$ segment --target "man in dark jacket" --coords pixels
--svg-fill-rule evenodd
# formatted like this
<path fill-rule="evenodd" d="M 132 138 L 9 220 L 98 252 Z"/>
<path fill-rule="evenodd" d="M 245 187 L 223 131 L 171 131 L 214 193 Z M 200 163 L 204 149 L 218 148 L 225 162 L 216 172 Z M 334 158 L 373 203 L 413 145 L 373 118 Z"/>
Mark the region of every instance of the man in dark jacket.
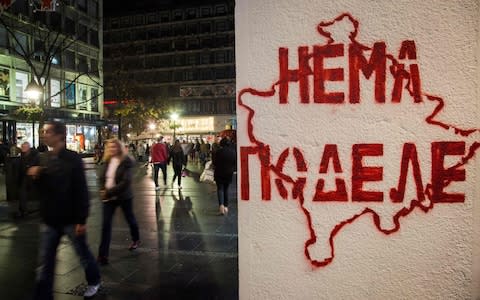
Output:
<path fill-rule="evenodd" d="M 230 142 L 227 138 L 223 138 L 220 142 L 220 147 L 215 153 L 212 157 L 212 163 L 215 167 L 214 172 L 214 177 L 217 188 L 217 193 L 219 205 L 219 212 L 223 215 L 228 214 L 228 188 L 232 181 L 232 177 L 234 172 L 236 168 L 236 155 L 234 149 L 232 149 Z"/>
<path fill-rule="evenodd" d="M 27 170 L 27 175 L 31 176 L 38 188 L 40 200 L 40 212 L 43 221 L 40 254 L 40 265 L 38 269 L 37 282 L 35 289 L 35 299 L 53 299 L 52 289 L 55 266 L 56 251 L 62 236 L 66 234 L 72 243 L 84 269 L 88 283 L 84 296 L 91 297 L 96 294 L 100 286 L 100 273 L 96 262 L 86 242 L 86 221 L 89 209 L 89 197 L 82 159 L 77 153 L 66 149 L 66 126 L 59 122 L 52 122 L 44 126 L 44 141 L 53 150 L 43 154 L 40 158 L 40 165 L 31 167 Z"/>

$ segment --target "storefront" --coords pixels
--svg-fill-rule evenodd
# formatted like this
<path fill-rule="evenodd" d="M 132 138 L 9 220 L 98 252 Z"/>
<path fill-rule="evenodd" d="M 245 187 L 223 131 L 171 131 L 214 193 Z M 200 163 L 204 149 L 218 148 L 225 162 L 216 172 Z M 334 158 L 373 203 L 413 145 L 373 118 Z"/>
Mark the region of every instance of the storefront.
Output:
<path fill-rule="evenodd" d="M 95 145 L 99 139 L 98 130 L 96 126 L 84 125 L 66 124 L 67 130 L 66 143 L 67 149 L 75 151 L 79 153 L 93 153 Z"/>
<path fill-rule="evenodd" d="M 223 116 L 189 117 L 180 118 L 176 121 L 175 128 L 175 137 L 181 141 L 194 142 L 198 139 L 210 143 L 214 142 L 218 133 L 226 129 L 236 129 L 236 120 L 235 116 L 227 115 Z M 170 143 L 173 139 L 173 127 L 167 132 L 165 133 L 166 141 Z M 173 123 L 169 125 L 172 127 Z"/>
<path fill-rule="evenodd" d="M 24 142 L 28 142 L 31 146 L 36 147 L 38 147 L 39 143 L 39 123 L 35 122 L 17 122 L 16 125 L 16 143 L 19 148 Z"/>

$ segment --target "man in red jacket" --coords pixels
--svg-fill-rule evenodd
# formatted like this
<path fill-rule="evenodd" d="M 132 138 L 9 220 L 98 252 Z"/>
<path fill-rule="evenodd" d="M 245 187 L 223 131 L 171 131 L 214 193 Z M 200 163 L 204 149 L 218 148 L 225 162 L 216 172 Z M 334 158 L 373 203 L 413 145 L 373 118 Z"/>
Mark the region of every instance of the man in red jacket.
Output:
<path fill-rule="evenodd" d="M 158 184 L 158 174 L 160 167 L 163 174 L 164 185 L 167 185 L 167 170 L 168 156 L 168 152 L 167 145 L 163 141 L 163 137 L 158 138 L 156 143 L 152 146 L 151 151 L 151 162 L 154 166 L 154 176 L 155 190 L 159 190 L 160 188 Z"/>

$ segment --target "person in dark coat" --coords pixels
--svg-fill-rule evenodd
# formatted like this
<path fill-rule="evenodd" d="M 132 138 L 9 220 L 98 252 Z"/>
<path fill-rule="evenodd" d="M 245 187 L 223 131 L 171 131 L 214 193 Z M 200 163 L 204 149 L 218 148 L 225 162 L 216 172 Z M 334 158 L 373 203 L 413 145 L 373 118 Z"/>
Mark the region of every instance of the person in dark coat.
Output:
<path fill-rule="evenodd" d="M 236 156 L 235 152 L 232 148 L 228 139 L 224 138 L 220 142 L 220 147 L 213 156 L 212 163 L 214 166 L 214 177 L 217 188 L 217 194 L 219 206 L 219 212 L 223 215 L 228 214 L 228 190 L 230 185 L 232 181 L 233 173 L 236 167 Z"/>
<path fill-rule="evenodd" d="M 105 151 L 103 159 L 104 167 L 99 177 L 100 197 L 103 203 L 103 217 L 101 242 L 99 248 L 99 254 L 97 260 L 100 264 L 105 265 L 109 263 L 108 258 L 111 239 L 112 223 L 112 219 L 116 208 L 120 206 L 130 229 L 132 241 L 128 249 L 133 250 L 137 249 L 140 243 L 139 231 L 137 222 L 133 212 L 133 192 L 131 184 L 132 182 L 132 169 L 134 165 L 134 161 L 130 158 L 123 145 L 118 139 L 111 139 L 105 145 Z"/>
<path fill-rule="evenodd" d="M 34 198 L 34 192 L 32 180 L 27 174 L 27 170 L 32 166 L 39 165 L 39 156 L 36 150 L 31 148 L 29 142 L 24 142 L 21 146 L 21 154 L 19 164 L 19 174 L 18 178 L 19 194 L 19 203 L 17 217 L 24 217 L 27 212 L 27 198 Z"/>
<path fill-rule="evenodd" d="M 179 140 L 176 140 L 174 145 L 170 151 L 170 155 L 169 158 L 171 159 L 173 166 L 174 172 L 174 176 L 172 182 L 172 186 L 175 181 L 176 178 L 178 181 L 178 188 L 180 189 L 182 188 L 181 184 L 182 172 L 183 167 L 186 166 L 186 157 L 182 148 Z"/>
<path fill-rule="evenodd" d="M 52 150 L 41 155 L 39 165 L 30 167 L 27 171 L 27 175 L 31 176 L 37 189 L 40 200 L 40 212 L 43 222 L 41 229 L 40 264 L 37 270 L 37 280 L 34 293 L 34 299 L 53 299 L 54 274 L 56 261 L 56 251 L 63 235 L 67 235 L 80 259 L 88 284 L 84 297 L 91 297 L 96 294 L 100 286 L 100 273 L 96 261 L 87 244 L 87 228 L 86 223 L 89 212 L 89 195 L 83 162 L 79 154 L 66 148 L 66 125 L 60 122 L 54 121 L 44 125 L 44 141 Z"/>

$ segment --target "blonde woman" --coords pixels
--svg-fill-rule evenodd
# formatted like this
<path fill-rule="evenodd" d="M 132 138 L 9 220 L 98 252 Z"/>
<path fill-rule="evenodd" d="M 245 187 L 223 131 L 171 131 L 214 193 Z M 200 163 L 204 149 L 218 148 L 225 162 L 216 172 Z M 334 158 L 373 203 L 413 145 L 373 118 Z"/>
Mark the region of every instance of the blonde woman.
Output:
<path fill-rule="evenodd" d="M 139 231 L 136 219 L 133 213 L 133 193 L 131 185 L 132 181 L 132 170 L 134 163 L 127 153 L 122 143 L 117 139 L 107 140 L 105 146 L 105 150 L 103 158 L 104 168 L 99 176 L 100 196 L 103 203 L 103 218 L 101 243 L 99 247 L 99 251 L 98 262 L 103 265 L 108 264 L 109 246 L 110 246 L 112 226 L 112 217 L 117 207 L 120 206 L 127 222 L 129 226 L 132 240 L 128 250 L 135 250 L 139 245 Z"/>

